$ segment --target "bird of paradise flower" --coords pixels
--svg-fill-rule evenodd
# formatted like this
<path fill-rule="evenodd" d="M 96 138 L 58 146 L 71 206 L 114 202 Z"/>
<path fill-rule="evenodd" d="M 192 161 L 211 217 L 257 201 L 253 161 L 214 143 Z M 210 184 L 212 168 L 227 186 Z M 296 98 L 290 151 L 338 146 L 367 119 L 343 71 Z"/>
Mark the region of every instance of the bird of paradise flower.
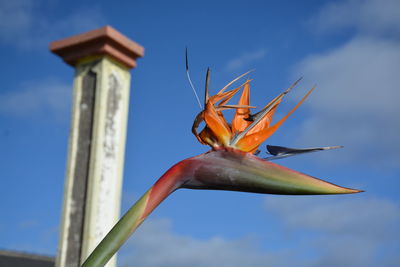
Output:
<path fill-rule="evenodd" d="M 82 266 L 104 266 L 128 238 L 158 205 L 174 191 L 181 188 L 198 189 L 222 190 L 272 194 L 295 195 L 344 194 L 363 192 L 362 191 L 343 187 L 318 179 L 271 162 L 269 160 L 306 153 L 337 148 L 339 146 L 298 149 L 276 146 L 267 146 L 270 157 L 264 159 L 256 156 L 259 146 L 274 133 L 291 114 L 301 105 L 314 89 L 313 87 L 289 113 L 274 124 L 271 124 L 273 115 L 284 97 L 299 81 L 277 96 L 258 112 L 253 115 L 250 111 L 250 80 L 246 80 L 241 86 L 228 90 L 231 85 L 248 74 L 248 72 L 236 78 L 221 89 L 217 94 L 210 96 L 208 87 L 210 74 L 208 69 L 206 79 L 204 107 L 196 117 L 191 130 L 200 143 L 211 146 L 211 150 L 200 155 L 183 160 L 172 167 L 132 206 L 98 245 Z M 222 111 L 235 108 L 235 113 L 231 123 L 227 122 Z M 242 91 L 238 104 L 232 105 L 227 102 L 242 89 Z M 198 133 L 199 126 L 204 121 L 205 127 Z"/>

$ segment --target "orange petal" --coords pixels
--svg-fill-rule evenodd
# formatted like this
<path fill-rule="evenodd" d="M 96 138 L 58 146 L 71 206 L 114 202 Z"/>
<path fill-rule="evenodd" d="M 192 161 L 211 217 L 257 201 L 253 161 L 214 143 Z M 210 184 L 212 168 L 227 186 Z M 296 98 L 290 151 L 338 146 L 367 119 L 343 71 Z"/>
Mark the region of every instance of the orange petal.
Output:
<path fill-rule="evenodd" d="M 237 142 L 236 147 L 246 152 L 253 151 L 259 147 L 259 145 L 272 135 L 282 124 L 305 100 L 315 88 L 314 86 L 301 100 L 290 112 L 275 124 L 272 127 L 266 128 L 259 132 L 248 135 L 241 139 Z"/>
<path fill-rule="evenodd" d="M 259 132 L 260 131 L 269 127 L 272 121 L 272 118 L 277 108 L 281 101 L 280 101 L 274 105 L 276 106 L 270 110 L 259 123 L 254 126 L 246 135 L 248 135 Z M 268 108 L 268 104 L 267 106 L 264 108 Z"/>
<path fill-rule="evenodd" d="M 241 87 L 237 87 L 239 88 L 236 88 L 227 92 L 223 93 L 219 95 L 216 95 L 210 98 L 210 102 L 215 103 L 221 100 L 221 101 L 218 105 L 218 107 L 223 106 L 238 92 Z M 225 121 L 222 111 L 224 109 L 217 108 L 216 110 L 221 119 Z"/>
<path fill-rule="evenodd" d="M 256 106 L 240 105 L 234 105 L 228 104 L 230 105 L 218 105 L 218 107 L 216 108 L 218 111 L 222 111 L 231 109 L 250 108 L 256 108 Z"/>
<path fill-rule="evenodd" d="M 199 135 L 197 130 L 201 123 L 202 122 L 204 121 L 204 111 L 201 111 L 196 117 L 193 123 L 192 128 L 192 132 L 198 140 L 200 143 L 205 144 Z"/>
<path fill-rule="evenodd" d="M 250 131 L 261 122 L 264 120 L 264 122 L 260 125 L 265 126 L 265 121 L 264 119 L 269 113 L 272 120 L 272 116 L 274 112 L 273 110 L 276 109 L 277 106 L 286 93 L 287 91 L 284 92 L 277 97 L 273 99 L 270 103 L 259 112 L 257 114 L 253 115 L 253 119 L 254 119 L 243 131 L 239 133 L 235 133 L 235 137 L 231 140 L 230 144 L 231 146 L 235 146 L 238 142 L 240 140 L 247 136 Z M 261 128 L 262 131 L 265 128 Z"/>
<path fill-rule="evenodd" d="M 280 94 L 267 104 L 259 113 L 270 108 L 272 105 L 272 109 L 266 114 L 264 116 L 252 129 L 248 131 L 247 135 L 253 134 L 258 132 L 269 127 L 272 121 L 272 118 L 278 106 L 281 102 L 284 96 L 292 90 L 302 79 L 303 78 L 300 78 L 292 84 L 289 88 L 282 93 Z"/>
<path fill-rule="evenodd" d="M 231 131 L 229 126 L 223 116 L 221 111 L 221 115 L 217 112 L 214 106 L 211 101 L 209 101 L 204 111 L 204 119 L 207 125 L 210 129 L 214 135 L 217 140 L 222 144 L 224 145 L 228 145 L 231 137 Z"/>
<path fill-rule="evenodd" d="M 250 125 L 251 123 L 250 121 L 246 121 L 245 118 L 249 118 L 248 117 L 250 113 L 250 108 L 237 108 L 232 123 L 232 132 L 234 133 L 243 131 L 246 127 Z M 244 84 L 243 92 L 237 105 L 243 105 L 248 106 L 250 103 L 250 85 L 248 81 Z"/>
<path fill-rule="evenodd" d="M 214 104 L 215 104 L 220 101 L 221 101 L 221 104 L 219 105 L 223 105 L 225 104 L 240 90 L 241 86 L 240 86 L 236 88 L 226 92 L 215 94 L 217 95 L 212 96 L 209 98 L 209 102 L 211 102 Z"/>
<path fill-rule="evenodd" d="M 212 131 L 207 126 L 200 132 L 199 137 L 199 139 L 202 144 L 207 145 L 214 146 L 214 145 L 219 142 L 214 138 L 214 135 Z"/>
<path fill-rule="evenodd" d="M 254 70 L 251 70 L 239 76 L 230 82 L 221 89 L 218 93 L 219 94 L 223 93 L 228 87 L 241 78 L 252 72 Z"/>

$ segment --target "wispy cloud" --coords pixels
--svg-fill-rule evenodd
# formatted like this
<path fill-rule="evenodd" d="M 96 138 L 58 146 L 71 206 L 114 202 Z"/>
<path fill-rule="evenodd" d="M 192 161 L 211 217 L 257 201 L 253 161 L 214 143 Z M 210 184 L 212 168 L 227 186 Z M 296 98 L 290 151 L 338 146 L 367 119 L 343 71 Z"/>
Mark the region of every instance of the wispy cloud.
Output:
<path fill-rule="evenodd" d="M 312 95 L 312 100 L 305 103 L 311 111 L 311 117 L 303 123 L 298 143 L 317 145 L 334 143 L 344 145 L 347 151 L 342 160 L 361 161 L 367 162 L 371 161 L 395 165 L 400 161 L 400 142 L 397 134 L 400 130 L 400 106 L 397 101 L 400 97 L 400 90 L 398 90 L 398 71 L 400 67 L 400 44 L 395 42 L 381 40 L 363 39 L 356 39 L 327 53 L 315 55 L 306 59 L 297 66 L 296 73 L 300 73 L 318 84 L 318 90 Z"/>
<path fill-rule="evenodd" d="M 0 37 L 2 41 L 11 41 L 16 38 L 17 38 L 24 32 L 28 31 L 33 20 L 32 13 L 33 5 L 33 1 L 25 0 L 16 0 L 14 1 L 0 0 L 0 17 L 2 18 L 0 21 Z"/>
<path fill-rule="evenodd" d="M 400 248 L 397 241 L 400 237 L 400 231 L 397 226 L 400 222 L 400 209 L 399 205 L 389 200 L 376 198 L 352 199 L 345 199 L 320 197 L 319 199 L 311 198 L 276 197 L 266 199 L 266 205 L 268 212 L 277 215 L 286 230 L 293 232 L 311 232 L 307 241 L 307 250 L 316 252 L 319 256 L 315 257 L 307 266 L 324 266 L 328 267 L 339 266 L 394 266 L 389 262 L 398 262 L 399 258 L 395 251 Z M 381 259 L 380 251 L 388 251 L 385 255 L 385 262 Z"/>
<path fill-rule="evenodd" d="M 367 267 L 380 266 L 390 267 L 394 263 L 398 264 L 400 259 L 397 254 L 400 245 L 396 242 L 400 237 L 400 231 L 397 226 L 400 222 L 400 206 L 390 200 L 377 198 L 351 199 L 318 197 L 318 198 L 274 196 L 266 198 L 265 206 L 268 213 L 273 215 L 282 227 L 278 229 L 272 224 L 263 230 L 263 235 L 273 232 L 275 234 L 280 231 L 282 238 L 286 242 L 286 246 L 267 250 L 261 247 L 256 238 L 245 238 L 229 239 L 218 236 L 204 239 L 200 239 L 175 233 L 172 229 L 172 221 L 165 219 L 154 219 L 145 222 L 123 247 L 119 254 L 119 266 L 167 267 L 172 266 L 176 267 L 185 266 L 205 267 L 224 266 L 236 267 L 243 266 L 274 266 L 282 267 L 286 266 L 313 267 L 324 266 L 328 267 L 339 266 Z M 384 261 L 380 255 L 380 251 L 386 251 Z M 308 238 L 298 238 L 306 233 Z"/>
<path fill-rule="evenodd" d="M 266 50 L 264 49 L 261 49 L 253 51 L 249 52 L 246 52 L 242 54 L 238 57 L 231 60 L 226 64 L 225 69 L 227 72 L 238 70 L 249 65 L 253 62 L 261 59 L 265 57 L 266 55 Z"/>
<path fill-rule="evenodd" d="M 333 30 L 339 30 L 345 28 L 352 28 L 360 32 L 364 33 L 381 35 L 400 34 L 400 29 L 398 25 L 400 24 L 400 2 L 397 0 L 343 0 L 341 1 L 332 1 L 323 8 L 318 15 L 311 20 L 313 27 L 322 32 L 330 32 Z"/>
<path fill-rule="evenodd" d="M 17 237 L 7 242 L 7 249 L 11 250 L 20 251 L 24 251 L 32 253 L 36 253 L 44 255 L 50 255 L 54 256 L 56 252 L 57 242 L 59 234 L 59 228 L 57 225 L 53 225 L 43 224 L 40 220 L 34 219 L 27 219 L 17 222 L 13 225 L 8 227 L 8 231 L 19 233 Z"/>
<path fill-rule="evenodd" d="M 48 79 L 40 82 L 26 82 L 21 85 L 18 90 L 10 91 L 7 93 L 0 95 L 0 114 L 11 116 L 24 117 L 29 117 L 38 114 L 55 116 L 57 118 L 65 118 L 70 108 L 72 93 L 72 84 L 68 84 L 52 79 Z"/>
<path fill-rule="evenodd" d="M 263 266 L 267 263 L 272 266 L 290 266 L 285 259 L 290 259 L 290 255 L 283 253 L 268 253 L 262 252 L 255 241 L 251 239 L 243 239 L 229 240 L 219 237 L 213 237 L 209 239 L 203 240 L 196 239 L 190 236 L 179 235 L 172 232 L 171 227 L 171 221 L 164 219 L 146 221 L 134 236 L 127 243 L 120 252 L 119 266 L 165 267 L 184 267 L 188 266 L 201 267 L 217 267 L 226 266 L 235 267 L 250 266 L 254 267 Z"/>
<path fill-rule="evenodd" d="M 77 8 L 75 12 L 59 17 L 43 17 L 41 10 L 47 6 L 45 0 L 32 1 L 30 0 L 16 0 L 12 1 L 0 0 L 0 42 L 7 44 L 11 44 L 24 49 L 33 49 L 39 47 L 47 46 L 50 41 L 87 30 L 102 26 L 104 23 L 105 19 L 101 12 L 96 7 L 84 10 Z"/>
<path fill-rule="evenodd" d="M 298 142 L 317 145 L 328 144 L 340 144 L 345 146 L 347 151 L 339 160 L 345 160 L 351 162 L 367 162 L 373 165 L 397 167 L 400 160 L 400 144 L 398 134 L 400 130 L 400 105 L 396 102 L 400 97 L 400 92 L 398 88 L 398 71 L 400 67 L 400 32 L 397 26 L 400 22 L 400 16 L 395 16 L 400 10 L 400 2 L 396 1 L 355 0 L 331 3 L 320 11 L 317 17 L 318 25 L 324 25 L 335 29 L 349 27 L 356 29 L 355 36 L 343 44 L 333 48 L 329 51 L 312 55 L 301 62 L 295 68 L 294 74 L 295 78 L 300 74 L 318 85 L 318 90 L 312 95 L 312 101 L 308 101 L 304 104 L 310 108 L 312 116 L 304 122 Z"/>
<path fill-rule="evenodd" d="M 39 222 L 36 220 L 31 219 L 29 220 L 25 220 L 18 223 L 18 228 L 19 228 L 23 230 L 31 229 L 34 228 L 39 225 Z"/>

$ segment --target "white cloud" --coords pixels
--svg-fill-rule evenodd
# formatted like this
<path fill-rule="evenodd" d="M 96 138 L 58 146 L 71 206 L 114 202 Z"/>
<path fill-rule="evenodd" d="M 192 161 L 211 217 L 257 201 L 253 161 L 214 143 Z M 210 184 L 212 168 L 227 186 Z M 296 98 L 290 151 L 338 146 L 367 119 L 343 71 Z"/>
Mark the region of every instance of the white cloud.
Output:
<path fill-rule="evenodd" d="M 383 162 L 390 164 L 397 164 L 400 159 L 400 142 L 398 134 L 400 130 L 400 106 L 397 101 L 400 97 L 400 90 L 398 90 L 398 71 L 400 67 L 400 44 L 395 42 L 372 39 L 355 39 L 350 42 L 327 53 L 319 54 L 305 59 L 297 67 L 295 77 L 300 73 L 319 85 L 310 100 L 305 102 L 312 114 L 304 123 L 300 131 L 299 143 L 312 145 L 339 144 L 348 148 L 343 160 L 367 160 Z"/>
<path fill-rule="evenodd" d="M 400 139 L 398 135 L 400 131 L 400 106 L 398 102 L 400 95 L 398 76 L 398 71 L 400 67 L 400 42 L 396 38 L 400 37 L 400 2 L 396 0 L 348 0 L 332 2 L 325 6 L 313 20 L 313 24 L 316 29 L 323 29 L 327 34 L 336 29 L 351 29 L 355 30 L 353 37 L 344 44 L 333 48 L 329 51 L 312 55 L 298 64 L 295 69 L 294 77 L 303 76 L 318 85 L 317 89 L 313 94 L 310 101 L 306 101 L 304 105 L 309 107 L 312 115 L 301 126 L 300 135 L 296 143 L 315 145 L 338 144 L 343 145 L 347 148 L 340 158 L 335 159 L 355 163 L 360 163 L 379 168 L 386 167 L 397 167 L 400 160 Z M 332 160 L 329 154 L 325 154 L 320 158 Z"/>
<path fill-rule="evenodd" d="M 36 227 L 40 224 L 39 223 L 37 220 L 29 219 L 27 220 L 25 220 L 18 223 L 18 228 L 23 229 L 21 230 L 31 229 Z"/>
<path fill-rule="evenodd" d="M 59 236 L 59 226 L 53 226 L 45 225 L 39 221 L 34 219 L 28 219 L 17 223 L 15 225 L 8 228 L 8 231 L 17 232 L 19 233 L 19 237 L 18 237 L 13 240 L 0 240 L 3 242 L 2 246 L 4 246 L 9 250 L 21 251 L 25 251 L 31 253 L 53 256 L 55 255 L 57 245 L 57 241 Z"/>
<path fill-rule="evenodd" d="M 320 231 L 335 235 L 356 236 L 361 236 L 378 242 L 387 239 L 397 237 L 389 235 L 388 231 L 395 230 L 396 234 L 400 236 L 400 230 L 391 229 L 396 223 L 400 223 L 400 208 L 398 204 L 385 199 L 373 198 L 343 198 L 343 196 L 335 197 L 281 197 L 267 198 L 266 203 L 267 209 L 278 215 L 287 227 L 294 229 Z M 374 229 L 374 231 L 369 230 Z"/>
<path fill-rule="evenodd" d="M 400 1 L 396 0 L 344 0 L 340 1 L 333 1 L 324 7 L 316 18 L 312 19 L 311 22 L 319 31 L 336 30 L 350 27 L 356 30 L 364 33 L 381 35 L 400 34 L 400 27 L 398 26 L 400 23 Z"/>
<path fill-rule="evenodd" d="M 85 10 L 77 7 L 75 12 L 59 17 L 44 17 L 41 10 L 48 6 L 45 0 L 32 1 L 28 0 L 16 0 L 12 1 L 0 0 L 0 42 L 16 45 L 18 47 L 28 49 L 47 46 L 50 41 L 87 30 L 102 26 L 105 20 L 100 11 L 95 7 Z"/>
<path fill-rule="evenodd" d="M 0 17 L 2 18 L 0 21 L 0 36 L 1 40 L 5 40 L 9 41 L 22 33 L 27 31 L 32 23 L 33 18 L 32 16 L 33 2 L 28 0 L 16 0 L 14 1 L 0 0 Z"/>
<path fill-rule="evenodd" d="M 72 92 L 72 84 L 66 84 L 56 80 L 49 79 L 39 82 L 35 82 L 25 83 L 20 86 L 20 89 L 3 94 L 0 95 L 0 114 L 3 114 L 21 117 L 30 116 L 36 114 L 45 114 L 59 118 L 64 118 L 69 111 L 70 107 Z"/>
<path fill-rule="evenodd" d="M 376 198 L 363 198 L 323 197 L 301 197 L 271 196 L 266 199 L 267 212 L 276 218 L 281 228 L 277 228 L 274 223 L 264 228 L 262 235 L 269 232 L 280 235 L 285 245 L 279 244 L 271 251 L 272 244 L 267 239 L 269 250 L 262 249 L 257 239 L 249 238 L 226 239 L 218 236 L 202 239 L 173 233 L 171 221 L 164 219 L 156 219 L 145 221 L 135 234 L 128 240 L 119 253 L 118 266 L 164 267 L 178 267 L 182 266 L 207 267 L 276 266 L 322 266 L 326 267 L 341 266 L 366 267 L 371 266 L 390 266 L 398 261 L 397 250 L 400 246 L 396 243 L 400 237 L 398 226 L 400 222 L 400 209 L 399 205 L 389 200 Z M 387 251 L 383 261 L 380 254 L 381 251 Z"/>
<path fill-rule="evenodd" d="M 248 65 L 253 62 L 263 58 L 266 54 L 266 50 L 264 49 L 260 49 L 255 51 L 250 52 L 246 52 L 241 55 L 238 57 L 231 60 L 226 64 L 225 69 L 228 72 L 240 69 Z"/>
<path fill-rule="evenodd" d="M 389 264 L 398 260 L 396 250 L 400 246 L 396 243 L 400 237 L 398 226 L 400 222 L 400 209 L 399 205 L 388 200 L 375 198 L 340 199 L 336 197 L 315 197 L 309 198 L 283 197 L 267 198 L 266 205 L 268 212 L 278 216 L 286 229 L 296 232 L 307 232 L 309 237 L 307 241 L 308 250 L 315 251 L 319 255 L 307 266 L 379 266 L 393 266 Z M 388 251 L 385 256 L 386 264 L 381 259 L 380 251 Z M 313 232 L 311 236 L 309 231 Z"/>
<path fill-rule="evenodd" d="M 251 267 L 263 266 L 267 263 L 272 266 L 289 266 L 287 259 L 291 259 L 290 255 L 285 252 L 271 253 L 262 252 L 257 246 L 253 239 L 243 239 L 229 240 L 219 237 L 215 237 L 205 240 L 196 239 L 192 237 L 175 234 L 171 231 L 171 222 L 164 219 L 158 220 L 150 220 L 145 222 L 123 248 L 119 255 L 119 266 L 165 267 L 184 267 L 188 266 L 199 267 L 223 267 L 227 266 L 232 267 L 253 266 Z"/>

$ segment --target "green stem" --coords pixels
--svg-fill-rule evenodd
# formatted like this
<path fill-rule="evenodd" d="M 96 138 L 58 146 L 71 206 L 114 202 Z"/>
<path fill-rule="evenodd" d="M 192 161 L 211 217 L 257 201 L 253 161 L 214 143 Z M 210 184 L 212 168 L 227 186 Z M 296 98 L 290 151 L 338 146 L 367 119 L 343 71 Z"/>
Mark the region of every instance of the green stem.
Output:
<path fill-rule="evenodd" d="M 145 218 L 142 213 L 145 207 L 148 196 L 151 190 L 150 189 L 131 207 L 112 229 L 99 244 L 82 265 L 82 267 L 93 267 L 104 266 L 109 260 L 118 250 L 122 245 L 137 228 L 142 222 Z"/>
<path fill-rule="evenodd" d="M 181 181 L 184 176 L 182 171 L 185 167 L 186 163 L 182 161 L 172 167 L 133 205 L 117 223 L 98 245 L 85 261 L 82 265 L 82 267 L 97 267 L 104 266 L 130 236 L 148 216 L 153 210 L 175 190 L 180 187 Z"/>

